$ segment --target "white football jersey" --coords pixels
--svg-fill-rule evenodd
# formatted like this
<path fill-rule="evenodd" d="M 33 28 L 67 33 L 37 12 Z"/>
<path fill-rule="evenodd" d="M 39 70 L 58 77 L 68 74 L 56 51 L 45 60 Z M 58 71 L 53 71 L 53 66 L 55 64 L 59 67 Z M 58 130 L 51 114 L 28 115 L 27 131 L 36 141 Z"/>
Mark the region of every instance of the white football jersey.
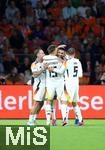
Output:
<path fill-rule="evenodd" d="M 37 72 L 43 69 L 43 63 L 41 63 L 36 61 L 32 63 L 31 68 L 32 73 Z M 37 82 L 41 81 L 39 82 L 45 82 L 45 75 L 46 77 L 45 72 L 42 73 L 37 77 L 34 78 L 34 81 L 39 81 Z"/>
<path fill-rule="evenodd" d="M 66 66 L 65 75 L 65 82 L 67 79 L 67 82 L 70 81 L 70 83 L 79 83 L 79 78 L 83 76 L 83 72 L 81 62 L 78 60 L 80 59 L 73 58 L 69 59 L 67 62 L 66 60 L 65 68 Z"/>
<path fill-rule="evenodd" d="M 43 63 L 47 63 L 49 66 L 50 67 L 57 68 L 55 69 L 60 69 L 62 64 L 58 57 L 56 56 L 51 55 L 47 55 L 43 57 Z M 46 71 L 46 79 L 52 80 L 55 79 L 53 80 L 58 79 L 60 79 L 64 77 L 60 74 L 55 73 L 57 72 L 49 72 L 47 69 Z"/>
<path fill-rule="evenodd" d="M 68 60 L 64 62 L 64 63 L 60 69 L 59 70 L 55 68 L 54 71 L 55 72 L 61 74 L 63 74 L 64 72 L 65 78 L 65 82 L 72 84 L 79 84 L 79 77 L 82 77 L 83 76 L 83 72 L 81 63 L 78 59 L 74 58 L 72 58 Z"/>

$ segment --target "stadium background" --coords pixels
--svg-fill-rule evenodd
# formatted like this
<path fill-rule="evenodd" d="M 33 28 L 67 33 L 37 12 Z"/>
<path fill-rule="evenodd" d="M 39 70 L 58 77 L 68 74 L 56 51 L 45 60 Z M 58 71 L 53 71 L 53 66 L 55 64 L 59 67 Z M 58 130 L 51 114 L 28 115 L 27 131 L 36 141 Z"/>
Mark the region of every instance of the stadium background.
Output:
<path fill-rule="evenodd" d="M 59 43 L 65 44 L 69 47 L 74 47 L 76 50 L 76 55 L 80 60 L 83 66 L 84 76 L 81 81 L 81 84 L 104 84 L 101 81 L 102 74 L 105 72 L 105 0 L 72 0 L 72 2 L 69 0 L 62 1 L 60 0 L 19 0 L 1 0 L 0 3 L 0 80 L 0 84 L 25 84 L 30 78 L 30 66 L 32 62 L 35 58 L 34 58 L 33 54 L 36 48 L 40 46 L 46 52 L 47 47 L 52 43 L 57 44 L 61 44 Z"/>
<path fill-rule="evenodd" d="M 61 44 L 65 44 L 69 47 L 74 47 L 76 50 L 76 55 L 80 60 L 83 66 L 84 75 L 80 82 L 83 86 L 82 93 L 80 92 L 81 96 L 85 96 L 85 104 L 88 103 L 89 108 L 85 112 L 84 118 L 96 118 L 96 120 L 85 120 L 85 126 L 82 128 L 78 128 L 74 126 L 74 120 L 70 119 L 70 126 L 63 128 L 61 126 L 61 120 L 57 121 L 58 126 L 54 128 L 52 127 L 50 128 L 51 136 L 51 150 L 59 150 L 61 146 L 62 150 L 79 150 L 83 149 L 88 150 L 105 150 L 104 138 L 105 140 L 105 93 L 105 73 L 105 6 L 105 0 L 72 0 L 72 2 L 69 0 L 4 0 L 0 0 L 0 85 L 0 125 L 23 125 L 27 123 L 27 120 L 20 119 L 16 120 L 12 119 L 12 120 L 5 118 L 21 118 L 26 111 L 26 117 L 27 119 L 29 110 L 27 107 L 27 89 L 25 94 L 23 89 L 33 87 L 25 86 L 26 82 L 30 79 L 31 75 L 30 66 L 32 62 L 35 58 L 33 54 L 36 48 L 40 47 L 46 52 L 47 47 L 52 43 L 57 45 Z M 26 96 L 25 102 L 23 105 L 24 110 L 11 111 L 13 110 L 7 110 L 8 106 L 10 108 L 18 107 L 18 96 Z M 94 96 L 96 99 L 94 104 L 95 108 L 103 108 L 100 110 L 93 110 L 92 103 Z M 38 120 L 39 125 L 45 124 L 45 120 Z M 72 118 L 74 117 L 73 112 L 71 112 L 70 117 Z M 100 118 L 104 118 L 101 121 Z M 81 105 L 84 107 L 85 105 Z"/>

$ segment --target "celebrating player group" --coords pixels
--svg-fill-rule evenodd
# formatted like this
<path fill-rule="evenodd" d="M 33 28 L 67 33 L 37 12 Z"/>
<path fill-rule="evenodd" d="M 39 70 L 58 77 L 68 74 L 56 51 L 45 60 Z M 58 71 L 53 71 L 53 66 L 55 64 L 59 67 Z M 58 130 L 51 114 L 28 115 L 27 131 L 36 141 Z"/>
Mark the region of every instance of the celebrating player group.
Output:
<path fill-rule="evenodd" d="M 50 45 L 47 50 L 48 54 L 49 55 L 45 55 L 44 51 L 40 48 L 35 51 L 36 60 L 32 63 L 31 67 L 33 80 L 33 105 L 29 116 L 29 120 L 27 124 L 31 126 L 36 125 L 36 121 L 37 115 L 40 111 L 43 105 L 45 109 L 46 113 L 46 125 L 50 125 L 50 120 L 52 117 L 52 125 L 56 127 L 56 100 L 60 101 L 59 102 L 62 116 L 62 126 L 64 126 L 68 125 L 68 115 L 69 111 L 68 107 L 68 103 L 71 102 L 75 113 L 75 125 L 80 126 L 84 125 L 83 124 L 83 120 L 82 115 L 80 109 L 78 105 L 79 97 L 79 78 L 82 77 L 83 73 L 81 64 L 79 60 L 75 58 L 75 50 L 74 48 L 70 48 L 67 50 L 65 50 L 66 45 L 61 45 L 57 46 L 53 45 Z"/>

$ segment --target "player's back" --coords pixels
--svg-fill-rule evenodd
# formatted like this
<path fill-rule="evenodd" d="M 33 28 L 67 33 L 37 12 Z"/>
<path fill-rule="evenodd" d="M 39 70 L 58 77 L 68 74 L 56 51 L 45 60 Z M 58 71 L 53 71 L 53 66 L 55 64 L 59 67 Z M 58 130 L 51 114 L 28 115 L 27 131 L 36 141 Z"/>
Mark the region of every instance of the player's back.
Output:
<path fill-rule="evenodd" d="M 58 65 L 58 57 L 57 56 L 49 55 L 45 55 L 43 58 L 43 63 L 47 63 L 50 67 L 52 67 L 56 65 Z"/>
<path fill-rule="evenodd" d="M 50 67 L 57 68 L 58 70 L 61 66 L 62 65 L 61 62 L 57 56 L 49 55 L 47 55 L 43 57 L 43 63 L 47 63 L 49 66 Z M 52 80 L 59 79 L 63 78 L 63 76 L 54 72 L 49 72 L 47 69 L 46 74 L 46 79 L 48 80 Z"/>
<path fill-rule="evenodd" d="M 79 77 L 82 77 L 82 68 L 81 64 L 79 60 L 75 58 L 73 58 L 69 59 L 66 63 L 66 64 L 65 79 L 67 83 L 69 80 L 70 83 L 77 84 L 79 83 Z"/>

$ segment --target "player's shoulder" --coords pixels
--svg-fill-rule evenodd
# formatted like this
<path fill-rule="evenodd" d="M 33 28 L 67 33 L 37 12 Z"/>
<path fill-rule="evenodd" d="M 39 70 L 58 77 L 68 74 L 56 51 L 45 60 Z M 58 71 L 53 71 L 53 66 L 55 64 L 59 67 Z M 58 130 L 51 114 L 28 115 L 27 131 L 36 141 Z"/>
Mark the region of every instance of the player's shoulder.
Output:
<path fill-rule="evenodd" d="M 76 62 L 80 62 L 78 58 L 74 58 L 75 63 Z"/>
<path fill-rule="evenodd" d="M 36 61 L 32 62 L 31 67 L 34 67 L 35 66 L 35 62 Z"/>
<path fill-rule="evenodd" d="M 73 58 L 68 60 L 71 62 L 78 63 L 80 62 L 78 58 Z"/>
<path fill-rule="evenodd" d="M 81 61 L 77 58 L 75 58 L 76 62 L 79 64 L 81 64 Z"/>
<path fill-rule="evenodd" d="M 80 60 L 78 58 L 74 58 L 74 60 L 73 64 L 76 65 L 80 66 L 81 64 Z"/>
<path fill-rule="evenodd" d="M 66 61 L 67 66 L 68 65 L 71 65 L 74 64 L 72 65 L 77 64 L 80 62 L 79 59 L 75 58 L 72 58 Z"/>
<path fill-rule="evenodd" d="M 33 61 L 35 62 L 32 62 L 31 67 L 32 68 L 36 67 L 37 63 L 37 61 Z"/>
<path fill-rule="evenodd" d="M 50 55 L 46 55 L 42 58 L 47 60 L 52 59 L 57 59 L 57 56 Z"/>

